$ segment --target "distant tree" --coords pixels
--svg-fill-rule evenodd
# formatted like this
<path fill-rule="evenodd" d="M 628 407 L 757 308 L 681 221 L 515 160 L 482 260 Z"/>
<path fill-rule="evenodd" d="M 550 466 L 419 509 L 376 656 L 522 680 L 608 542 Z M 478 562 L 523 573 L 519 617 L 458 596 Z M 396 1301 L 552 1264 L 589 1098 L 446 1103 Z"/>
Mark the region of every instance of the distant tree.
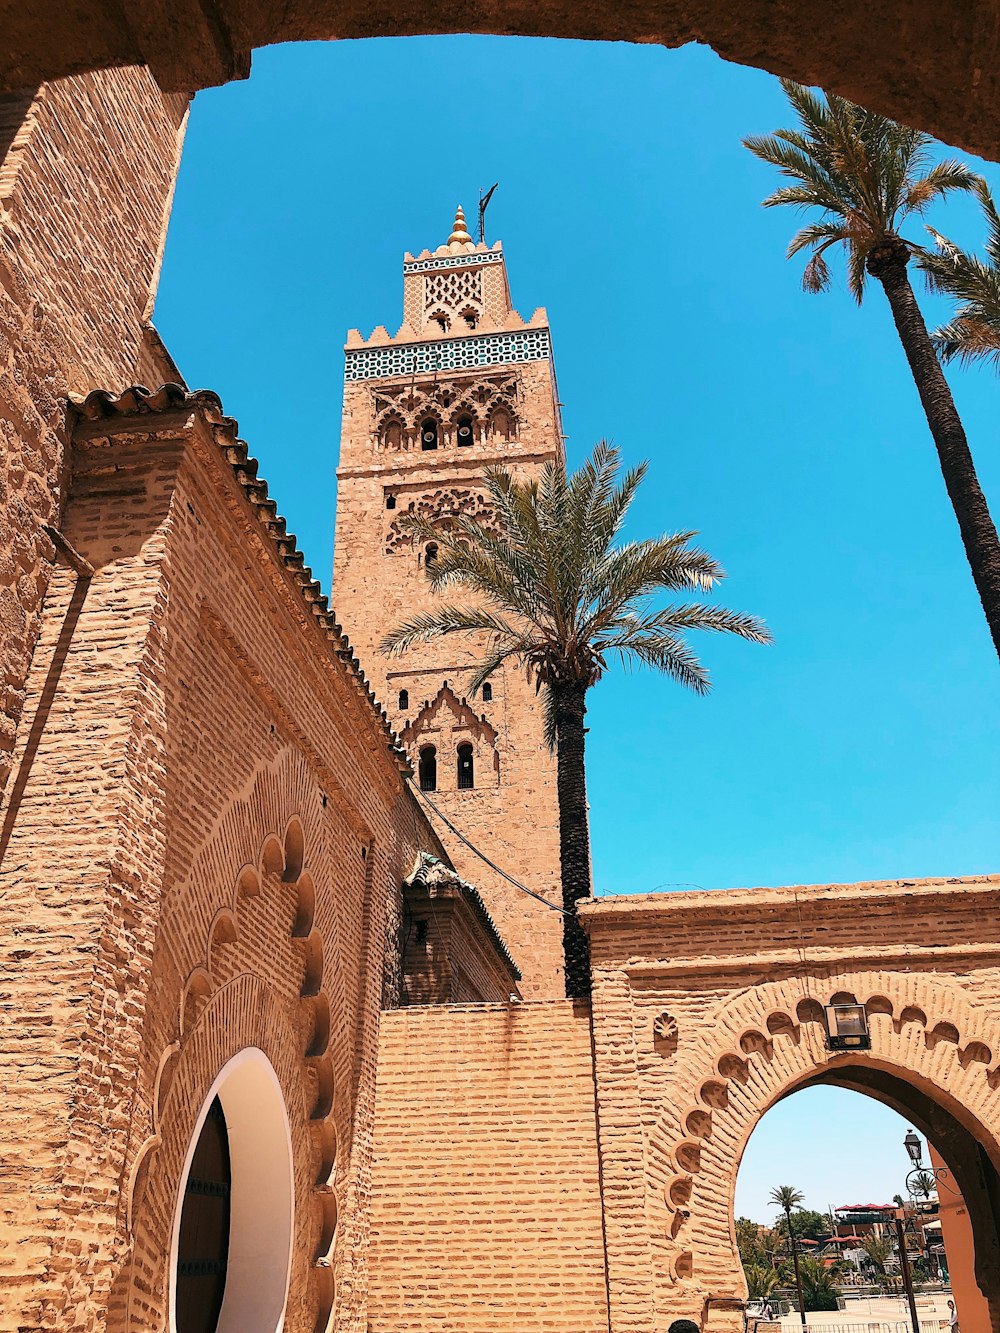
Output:
<path fill-rule="evenodd" d="M 811 1256 L 803 1256 L 800 1262 L 803 1294 L 805 1310 L 810 1312 L 834 1310 L 838 1310 L 838 1291 L 837 1280 L 840 1275 L 839 1265 L 827 1266 Z"/>
<path fill-rule="evenodd" d="M 819 216 L 796 233 L 788 247 L 788 256 L 810 251 L 802 282 L 807 291 L 821 292 L 830 285 L 827 251 L 837 245 L 846 251 L 848 287 L 860 304 L 869 275 L 882 286 L 930 428 L 948 495 L 957 519 L 965 551 L 996 649 L 1000 656 L 1000 541 L 978 478 L 963 426 L 906 272 L 912 254 L 924 249 L 903 236 L 900 229 L 910 215 L 920 216 L 931 203 L 954 191 L 973 191 L 981 179 L 962 162 L 950 160 L 930 165 L 931 137 L 832 94 L 822 95 L 785 78 L 781 85 L 798 119 L 798 127 L 744 139 L 745 146 L 758 157 L 776 167 L 788 182 L 763 201 L 766 207 L 786 205 L 815 211 Z"/>
<path fill-rule="evenodd" d="M 780 1276 L 774 1269 L 764 1264 L 756 1263 L 744 1264 L 744 1272 L 747 1282 L 749 1299 L 765 1299 L 773 1294 L 781 1284 Z"/>
<path fill-rule="evenodd" d="M 893 1251 L 893 1247 L 890 1240 L 886 1237 L 879 1237 L 872 1235 L 865 1238 L 862 1246 L 869 1262 L 876 1271 L 881 1274 L 885 1274 L 885 1266 Z"/>
<path fill-rule="evenodd" d="M 803 1289 L 800 1268 L 797 1239 L 791 1221 L 792 1209 L 798 1209 L 805 1197 L 796 1189 L 790 1186 L 783 1186 L 773 1189 L 769 1200 L 783 1211 L 787 1222 L 787 1232 L 790 1241 L 796 1285 L 799 1299 L 799 1310 L 801 1322 L 804 1329 L 806 1321 Z"/>
<path fill-rule="evenodd" d="M 892 1285 L 888 1280 L 886 1272 L 886 1264 L 893 1252 L 893 1246 L 888 1237 L 879 1237 L 872 1235 L 864 1239 L 863 1246 L 866 1257 L 866 1264 L 875 1274 L 883 1286 L 888 1287 Z"/>
<path fill-rule="evenodd" d="M 831 1234 L 830 1219 L 826 1213 L 800 1207 L 791 1213 L 791 1224 L 797 1239 L 823 1240 Z M 788 1222 L 782 1217 L 777 1221 L 776 1228 L 784 1237 L 788 1235 Z"/>
<path fill-rule="evenodd" d="M 740 1217 L 735 1220 L 735 1226 L 737 1245 L 743 1266 L 761 1263 L 763 1258 L 760 1240 L 760 1228 L 758 1224 L 745 1217 Z"/>
<path fill-rule="evenodd" d="M 936 1187 L 934 1176 L 929 1171 L 922 1171 L 913 1176 L 913 1192 L 916 1197 L 927 1199 Z"/>

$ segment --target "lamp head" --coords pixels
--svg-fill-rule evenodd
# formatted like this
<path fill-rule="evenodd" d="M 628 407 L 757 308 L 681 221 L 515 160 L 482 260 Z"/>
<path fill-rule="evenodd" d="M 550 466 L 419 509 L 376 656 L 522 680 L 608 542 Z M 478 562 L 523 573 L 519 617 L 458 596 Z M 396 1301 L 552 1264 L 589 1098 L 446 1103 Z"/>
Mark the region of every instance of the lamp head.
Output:
<path fill-rule="evenodd" d="M 914 1167 L 919 1167 L 922 1162 L 922 1144 L 920 1139 L 911 1128 L 907 1132 L 903 1142 L 911 1161 Z"/>

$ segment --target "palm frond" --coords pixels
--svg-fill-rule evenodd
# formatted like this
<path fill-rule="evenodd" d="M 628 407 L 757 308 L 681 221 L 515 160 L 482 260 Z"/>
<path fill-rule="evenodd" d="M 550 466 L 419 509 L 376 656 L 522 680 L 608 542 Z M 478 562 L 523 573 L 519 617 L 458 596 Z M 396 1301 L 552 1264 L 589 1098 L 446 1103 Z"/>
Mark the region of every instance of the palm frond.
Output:
<path fill-rule="evenodd" d="M 932 203 L 955 191 L 982 191 L 981 180 L 965 163 L 951 159 L 929 165 L 934 141 L 923 132 L 904 126 L 835 94 L 823 94 L 783 78 L 781 85 L 800 125 L 798 130 L 779 129 L 770 135 L 748 135 L 742 142 L 755 156 L 775 167 L 788 181 L 763 200 L 764 207 L 788 206 L 819 211 L 821 218 L 798 231 L 788 246 L 788 258 L 804 250 L 811 252 L 803 274 L 803 289 L 814 293 L 828 289 L 831 278 L 827 251 L 838 242 L 844 246 L 848 287 L 859 304 L 865 292 L 868 255 L 874 246 L 897 237 L 900 224 L 911 214 L 922 214 Z M 1000 220 L 998 216 L 993 236 L 1000 256 Z"/>
<path fill-rule="evenodd" d="M 685 639 L 687 632 L 704 628 L 767 643 L 767 630 L 756 618 L 694 601 L 656 610 L 647 600 L 666 591 L 708 591 L 725 576 L 719 562 L 693 543 L 694 532 L 682 532 L 636 542 L 619 542 L 624 519 L 647 470 L 643 462 L 621 474 L 620 453 L 604 440 L 571 478 L 561 463 L 549 462 L 536 479 L 523 481 L 501 467 L 486 472 L 490 516 L 447 515 L 437 521 L 407 515 L 401 526 L 420 540 L 435 541 L 439 552 L 427 578 L 435 594 L 461 587 L 473 595 L 477 604 L 435 606 L 410 618 L 383 638 L 381 651 L 397 656 L 417 644 L 454 634 L 477 636 L 477 664 L 470 675 L 469 692 L 475 698 L 490 675 L 510 659 L 529 672 L 542 692 L 547 729 L 555 726 L 548 685 L 571 682 L 589 688 L 605 671 L 607 652 L 654 667 L 700 693 L 708 688 L 708 676 Z"/>
<path fill-rule="evenodd" d="M 380 643 L 380 652 L 394 657 L 419 642 L 425 642 L 454 633 L 486 632 L 511 641 L 518 641 L 518 632 L 501 616 L 492 611 L 488 606 L 469 607 L 443 606 L 413 617 L 385 635 Z"/>
<path fill-rule="evenodd" d="M 956 361 L 967 364 L 983 360 L 1000 371 L 1000 218 L 986 182 L 976 176 L 973 188 L 978 197 L 987 229 L 986 260 L 967 252 L 932 227 L 927 228 L 935 242 L 936 250 L 913 246 L 913 251 L 930 289 L 951 298 L 957 304 L 953 318 L 932 333 L 932 340 L 943 362 Z"/>

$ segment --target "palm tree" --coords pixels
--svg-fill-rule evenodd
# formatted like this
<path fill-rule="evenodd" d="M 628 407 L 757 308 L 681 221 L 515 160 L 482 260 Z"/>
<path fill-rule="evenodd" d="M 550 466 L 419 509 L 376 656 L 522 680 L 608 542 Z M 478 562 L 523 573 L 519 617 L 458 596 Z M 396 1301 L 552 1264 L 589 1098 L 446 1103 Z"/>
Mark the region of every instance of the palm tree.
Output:
<path fill-rule="evenodd" d="M 955 360 L 966 364 L 982 359 L 1000 371 L 1000 216 L 986 181 L 979 180 L 974 187 L 987 225 L 986 260 L 968 253 L 932 228 L 928 228 L 937 245 L 936 252 L 923 251 L 917 258 L 932 290 L 948 296 L 959 304 L 952 320 L 934 331 L 930 337 L 943 362 Z"/>
<path fill-rule="evenodd" d="M 925 412 L 968 559 L 996 650 L 1000 656 L 1000 542 L 977 476 L 965 433 L 907 275 L 909 257 L 920 248 L 900 235 L 899 228 L 909 215 L 921 215 L 931 202 L 953 191 L 974 191 L 979 178 L 963 164 L 948 160 L 929 166 L 932 141 L 927 134 L 902 126 L 833 94 L 822 96 L 787 79 L 781 84 L 798 117 L 800 129 L 780 129 L 771 136 L 745 138 L 744 143 L 756 156 L 777 167 L 790 182 L 763 200 L 765 208 L 783 205 L 819 210 L 821 217 L 805 226 L 790 240 L 788 255 L 811 251 L 802 279 L 806 291 L 824 291 L 831 281 L 825 253 L 837 244 L 846 251 L 848 286 L 860 304 L 868 275 L 883 287 Z"/>
<path fill-rule="evenodd" d="M 803 1203 L 804 1197 L 795 1187 L 784 1186 L 773 1189 L 769 1197 L 771 1202 L 782 1209 L 785 1214 L 793 1260 L 795 1278 L 799 1301 L 799 1309 L 801 1322 L 804 1328 L 806 1323 L 804 1298 L 797 1243 L 792 1222 L 792 1209 L 797 1208 Z"/>
<path fill-rule="evenodd" d="M 886 1263 L 893 1252 L 892 1242 L 888 1238 L 872 1234 L 864 1239 L 863 1245 L 868 1261 L 878 1275 L 884 1279 L 886 1275 Z"/>
<path fill-rule="evenodd" d="M 437 557 L 427 573 L 434 592 L 461 586 L 476 595 L 472 605 L 441 605 L 402 624 L 382 639 L 381 651 L 397 655 L 416 643 L 454 634 L 475 635 L 485 645 L 468 687 L 472 696 L 509 659 L 528 669 L 542 695 L 546 743 L 556 750 L 566 994 L 584 997 L 590 990 L 589 951 L 575 908 L 591 891 L 584 746 L 587 691 L 603 676 L 610 655 L 653 667 L 701 695 L 709 691 L 709 676 L 684 637 L 691 629 L 724 632 L 762 643 L 771 639 L 760 619 L 696 601 L 683 601 L 653 610 L 648 601 L 657 591 L 708 591 L 725 576 L 712 556 L 690 544 L 693 531 L 616 545 L 628 508 L 647 470 L 644 462 L 618 480 L 619 452 L 602 440 L 584 466 L 569 477 L 561 460 L 547 463 L 537 480 L 520 481 L 503 468 L 490 468 L 484 475 L 491 515 L 480 520 L 458 514 L 439 524 L 408 514 L 402 524 L 409 533 L 437 544 Z"/>
<path fill-rule="evenodd" d="M 765 1299 L 771 1296 L 781 1284 L 778 1273 L 772 1268 L 766 1265 L 752 1262 L 744 1265 L 744 1272 L 747 1283 L 749 1299 Z"/>
<path fill-rule="evenodd" d="M 841 1272 L 842 1267 L 839 1263 L 829 1268 L 813 1256 L 802 1256 L 801 1269 L 805 1303 L 810 1312 L 838 1310 L 838 1286 L 837 1279 Z"/>

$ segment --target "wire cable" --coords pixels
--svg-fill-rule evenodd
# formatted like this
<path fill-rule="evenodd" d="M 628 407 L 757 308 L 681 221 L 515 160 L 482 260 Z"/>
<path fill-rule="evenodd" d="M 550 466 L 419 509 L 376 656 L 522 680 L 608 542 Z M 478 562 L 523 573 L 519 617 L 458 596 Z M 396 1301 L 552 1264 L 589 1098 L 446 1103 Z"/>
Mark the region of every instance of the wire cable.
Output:
<path fill-rule="evenodd" d="M 571 915 L 563 909 L 550 902 L 546 898 L 525 886 L 498 866 L 467 838 L 443 813 L 421 788 L 413 780 L 408 774 L 407 779 L 414 791 L 462 843 L 493 870 L 515 887 L 548 908 L 564 916 Z"/>

